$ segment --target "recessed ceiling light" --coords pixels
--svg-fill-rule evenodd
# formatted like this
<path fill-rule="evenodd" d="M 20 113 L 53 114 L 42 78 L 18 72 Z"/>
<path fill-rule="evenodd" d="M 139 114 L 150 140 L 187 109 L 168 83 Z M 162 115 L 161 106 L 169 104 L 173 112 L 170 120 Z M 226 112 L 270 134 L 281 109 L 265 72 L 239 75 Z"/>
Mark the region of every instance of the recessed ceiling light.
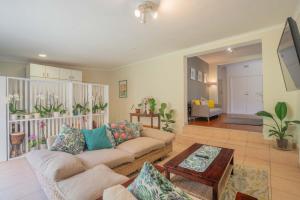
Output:
<path fill-rule="evenodd" d="M 227 52 L 232 53 L 233 51 L 231 47 L 228 47 L 226 50 Z"/>
<path fill-rule="evenodd" d="M 45 54 L 40 53 L 40 54 L 37 55 L 42 58 L 46 58 L 48 56 Z"/>

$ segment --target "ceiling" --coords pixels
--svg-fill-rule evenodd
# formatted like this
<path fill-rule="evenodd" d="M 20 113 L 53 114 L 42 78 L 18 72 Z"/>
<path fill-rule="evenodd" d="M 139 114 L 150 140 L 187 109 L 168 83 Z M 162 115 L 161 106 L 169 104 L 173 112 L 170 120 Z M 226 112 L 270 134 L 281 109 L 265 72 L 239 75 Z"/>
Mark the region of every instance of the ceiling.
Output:
<path fill-rule="evenodd" d="M 237 61 L 244 58 L 248 58 L 257 56 L 261 56 L 262 52 L 262 48 L 261 43 L 255 43 L 257 44 L 253 44 L 245 46 L 234 48 L 232 48 L 232 52 L 231 53 L 225 50 L 215 52 L 203 55 L 198 56 L 199 58 L 203 60 L 207 63 L 210 64 L 227 64 L 231 62 Z"/>
<path fill-rule="evenodd" d="M 145 24 L 140 24 L 134 15 L 134 10 L 137 4 L 138 0 L 28 0 L 24 1 L 14 0 L 1 0 L 0 13 L 0 56 L 13 57 L 30 60 L 39 60 L 38 53 L 46 53 L 49 57 L 41 61 L 77 66 L 82 66 L 109 70 L 120 66 L 180 49 L 255 30 L 278 24 L 283 23 L 286 17 L 293 14 L 298 4 L 298 0 L 228 0 L 224 1 L 216 0 L 161 0 L 158 20 L 151 20 Z"/>

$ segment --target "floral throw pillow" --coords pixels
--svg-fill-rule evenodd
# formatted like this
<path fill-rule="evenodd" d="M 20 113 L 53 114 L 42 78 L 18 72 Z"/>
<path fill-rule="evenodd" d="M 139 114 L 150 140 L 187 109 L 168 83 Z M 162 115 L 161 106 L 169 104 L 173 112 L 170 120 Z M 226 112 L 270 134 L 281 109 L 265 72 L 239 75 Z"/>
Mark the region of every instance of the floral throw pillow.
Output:
<path fill-rule="evenodd" d="M 78 154 L 83 151 L 85 144 L 84 136 L 83 135 L 79 129 L 71 128 L 65 125 L 63 125 L 60 132 L 56 138 L 56 139 L 51 148 L 52 151 L 60 151 L 68 153 L 73 154 L 73 155 Z"/>
<path fill-rule="evenodd" d="M 149 200 L 147 199 L 156 200 L 192 200 L 188 195 L 178 188 L 177 188 L 157 170 L 156 170 L 154 166 L 149 163 L 145 162 L 143 167 L 138 176 L 134 181 L 133 183 L 128 186 L 128 190 L 139 200 Z"/>
<path fill-rule="evenodd" d="M 110 123 L 109 126 L 108 130 L 111 132 L 114 137 L 116 144 L 117 145 L 118 145 L 124 142 L 133 138 L 134 137 L 126 132 L 126 123 L 125 121 L 123 122 Z"/>
<path fill-rule="evenodd" d="M 115 140 L 114 136 L 112 132 L 109 124 L 105 124 L 106 128 L 106 134 L 111 143 L 113 148 L 114 148 L 118 145 L 117 144 Z"/>
<path fill-rule="evenodd" d="M 138 123 L 127 122 L 126 125 L 125 130 L 127 133 L 128 134 L 132 136 L 132 138 L 135 138 L 140 137 L 143 130 L 142 124 Z"/>

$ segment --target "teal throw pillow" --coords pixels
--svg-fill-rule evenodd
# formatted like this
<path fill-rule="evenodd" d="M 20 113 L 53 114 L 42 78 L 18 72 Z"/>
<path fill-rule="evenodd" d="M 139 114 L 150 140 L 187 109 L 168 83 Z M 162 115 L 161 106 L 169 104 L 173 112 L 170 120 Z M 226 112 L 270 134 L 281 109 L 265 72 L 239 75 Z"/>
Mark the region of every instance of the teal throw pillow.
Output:
<path fill-rule="evenodd" d="M 143 167 L 138 176 L 134 181 L 133 183 L 128 186 L 128 190 L 139 200 L 176 200 L 192 200 L 188 195 L 178 188 L 177 188 L 152 165 L 151 164 L 146 162 Z"/>
<path fill-rule="evenodd" d="M 112 145 L 109 139 L 106 134 L 106 126 L 102 126 L 102 127 L 90 130 L 84 129 L 80 131 L 83 133 L 86 144 L 89 151 L 101 149 L 105 149 L 112 148 Z"/>

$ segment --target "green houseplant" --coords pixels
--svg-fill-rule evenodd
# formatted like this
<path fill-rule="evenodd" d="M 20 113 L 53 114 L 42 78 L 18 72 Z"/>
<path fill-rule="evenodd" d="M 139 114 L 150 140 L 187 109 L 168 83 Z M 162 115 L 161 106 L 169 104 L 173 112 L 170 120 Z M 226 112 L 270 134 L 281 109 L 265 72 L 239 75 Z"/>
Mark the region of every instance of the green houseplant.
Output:
<path fill-rule="evenodd" d="M 276 140 L 278 148 L 283 149 L 287 149 L 288 145 L 288 140 L 285 138 L 290 137 L 292 137 L 292 135 L 288 134 L 287 130 L 288 132 L 289 125 L 294 124 L 300 124 L 300 120 L 295 120 L 291 121 L 285 120 L 287 115 L 287 106 L 285 102 L 278 102 L 275 107 L 275 112 L 277 119 L 270 113 L 266 111 L 261 111 L 256 113 L 256 115 L 269 118 L 270 119 L 275 123 L 272 125 L 264 124 L 269 127 L 270 127 L 269 132 L 269 136 L 272 136 L 276 138 Z"/>
<path fill-rule="evenodd" d="M 176 123 L 175 122 L 175 120 L 173 120 L 174 111 L 173 109 L 169 109 L 168 110 L 167 105 L 166 103 L 162 103 L 160 109 L 159 108 L 159 113 L 161 118 L 161 122 L 163 123 L 162 129 L 165 131 L 169 132 L 173 132 L 175 130 L 172 128 L 172 124 Z"/>
<path fill-rule="evenodd" d="M 149 112 L 150 114 L 154 114 L 156 105 L 156 100 L 153 98 L 149 98 L 148 100 L 149 108 Z"/>

